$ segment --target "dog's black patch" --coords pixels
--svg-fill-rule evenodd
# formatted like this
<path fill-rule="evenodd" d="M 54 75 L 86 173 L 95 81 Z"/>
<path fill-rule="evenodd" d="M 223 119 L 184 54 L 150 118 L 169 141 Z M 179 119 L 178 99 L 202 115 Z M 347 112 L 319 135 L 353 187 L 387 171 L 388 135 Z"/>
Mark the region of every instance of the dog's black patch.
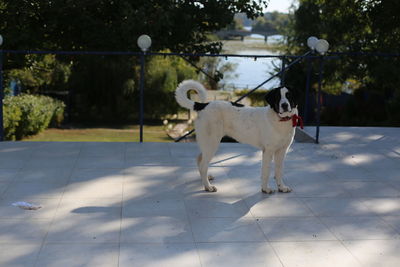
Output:
<path fill-rule="evenodd" d="M 231 102 L 230 102 L 233 106 L 238 107 L 244 107 L 244 105 L 239 103 Z"/>
<path fill-rule="evenodd" d="M 270 105 L 271 109 L 272 107 L 276 113 L 279 113 L 279 109 L 280 93 L 280 89 L 283 87 L 280 87 L 273 89 L 269 91 L 265 97 L 266 102 Z"/>
<path fill-rule="evenodd" d="M 204 109 L 209 103 L 203 103 L 195 102 L 194 105 L 193 109 L 196 111 L 200 111 Z"/>

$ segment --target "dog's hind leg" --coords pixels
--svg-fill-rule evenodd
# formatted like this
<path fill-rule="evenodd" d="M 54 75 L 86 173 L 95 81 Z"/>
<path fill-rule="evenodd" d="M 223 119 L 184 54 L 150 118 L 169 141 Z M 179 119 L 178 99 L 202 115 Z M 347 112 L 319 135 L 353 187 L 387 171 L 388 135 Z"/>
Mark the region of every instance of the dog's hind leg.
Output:
<path fill-rule="evenodd" d="M 197 165 L 200 170 L 200 162 L 202 159 L 202 153 L 200 153 L 197 158 Z M 208 180 L 210 180 L 210 181 L 215 179 L 215 177 L 213 175 L 209 174 L 208 176 Z"/>
<path fill-rule="evenodd" d="M 202 142 L 198 140 L 200 148 L 202 152 L 201 153 L 198 157 L 198 165 L 201 178 L 206 191 L 212 192 L 216 192 L 217 188 L 210 183 L 208 174 L 208 170 L 209 164 L 211 160 L 218 148 L 219 143 L 219 139 L 213 141 L 209 139 L 208 139 L 206 144 L 202 146 Z"/>
<path fill-rule="evenodd" d="M 279 192 L 282 192 L 287 193 L 292 191 L 292 189 L 284 184 L 283 179 L 283 164 L 287 149 L 286 147 L 275 152 L 274 158 L 275 168 L 275 178 L 276 182 Z"/>

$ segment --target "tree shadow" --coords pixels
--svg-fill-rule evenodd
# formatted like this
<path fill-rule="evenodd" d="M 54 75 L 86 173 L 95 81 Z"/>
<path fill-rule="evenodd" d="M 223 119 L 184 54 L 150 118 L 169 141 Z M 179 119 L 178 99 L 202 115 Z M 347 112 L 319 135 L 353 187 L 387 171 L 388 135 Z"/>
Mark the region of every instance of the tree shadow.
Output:
<path fill-rule="evenodd" d="M 111 144 L 97 150 L 95 145 L 88 146 L 88 159 L 97 160 L 92 154 L 105 153 L 114 157 L 119 153 L 132 158 L 125 161 L 125 168 L 109 169 L 107 174 L 94 173 L 83 180 L 71 179 L 26 192 L 23 198 L 27 200 L 55 194 L 54 200 L 59 202 L 67 185 L 80 190 L 86 185 L 88 191 L 97 189 L 89 185 L 106 181 L 121 174 L 125 177 L 121 181 L 108 184 L 123 184 L 123 197 L 108 199 L 103 197 L 104 202 L 79 203 L 74 206 L 45 206 L 41 212 L 51 210 L 64 213 L 55 222 L 68 221 L 59 225 L 54 225 L 48 235 L 43 235 L 42 239 L 33 239 L 29 231 L 24 234 L 10 231 L 6 234 L 8 239 L 47 244 L 55 234 L 70 233 L 77 236 L 82 231 L 93 231 L 94 240 L 89 234 L 87 241 L 95 245 L 104 242 L 121 242 L 125 244 L 145 244 L 165 247 L 177 244 L 188 244 L 188 249 L 196 254 L 200 252 L 211 256 L 213 251 L 202 245 L 197 248 L 193 244 L 216 244 L 219 253 L 224 257 L 237 257 L 237 251 L 225 244 L 246 240 L 253 241 L 259 238 L 268 243 L 276 239 L 290 241 L 296 236 L 313 241 L 313 235 L 334 237 L 335 241 L 341 240 L 346 246 L 356 249 L 366 240 L 346 241 L 349 234 L 352 239 L 363 238 L 368 239 L 368 231 L 380 238 L 395 239 L 399 231 L 398 226 L 391 218 L 400 215 L 398 196 L 390 196 L 384 189 L 381 195 L 367 195 L 359 194 L 370 190 L 371 182 L 387 182 L 400 180 L 394 171 L 391 178 L 365 181 L 365 177 L 347 177 L 338 170 L 342 168 L 356 168 L 363 174 L 372 163 L 389 170 L 387 160 L 396 161 L 379 150 L 379 143 L 343 144 L 336 142 L 323 146 L 295 144 L 286 161 L 287 181 L 295 191 L 287 195 L 282 194 L 264 195 L 260 192 L 260 162 L 256 160 L 258 151 L 242 149 L 236 144 L 232 146 L 222 145 L 221 151 L 211 169 L 216 175 L 215 183 L 220 190 L 216 193 L 204 193 L 195 163 L 196 150 L 192 152 L 193 144 L 177 145 L 177 150 L 171 150 L 174 144 L 160 145 L 156 144 L 140 145 L 120 144 L 123 150 L 115 149 Z M 36 159 L 37 151 L 46 160 L 57 164 L 57 158 L 63 158 L 63 144 L 38 143 L 30 145 L 16 144 L 0 144 L 0 159 L 24 157 L 26 162 Z M 3 215 L 17 223 L 26 220 L 33 233 L 41 228 L 33 223 L 34 213 L 20 215 L 5 209 Z M 9 186 L 19 184 L 28 186 L 34 183 L 23 179 L 40 179 L 34 176 L 17 177 L 15 172 L 6 172 L 0 167 L 0 173 L 12 182 Z M 344 187 L 347 196 L 317 194 L 319 190 L 330 190 L 329 181 Z M 67 145 L 64 154 L 77 160 L 82 156 L 79 152 L 84 144 Z M 161 261 L 178 258 L 182 250 L 168 250 L 169 254 L 152 255 L 154 260 Z M 21 253 L 20 259 L 36 257 L 39 250 L 33 247 Z M 291 215 L 285 217 L 283 213 L 270 214 L 272 210 L 262 210 L 272 204 Z M 299 206 L 310 209 L 310 215 L 305 219 L 296 213 Z M 304 225 L 310 222 L 322 226 L 308 233 Z M 385 253 L 390 256 L 394 255 L 396 246 L 392 248 L 384 243 Z M 343 210 L 350 213 L 326 213 L 323 202 L 334 211 Z M 2 204 L 9 200 L 7 192 L 11 187 L 7 187 L 0 200 Z M 333 220 L 329 217 L 356 217 L 360 220 Z M 150 156 L 145 161 L 134 155 L 148 152 Z M 12 265 L 21 262 L 16 258 L 10 258 L 5 265 Z M 368 259 L 368 263 L 375 263 L 380 259 L 376 256 Z M 103 187 L 105 196 L 114 188 Z M 339 199 L 345 199 L 341 205 L 333 206 Z M 177 162 L 194 162 L 187 167 Z M 54 214 L 43 220 L 53 221 Z M 82 241 L 71 240 L 71 246 Z M 30 170 L 21 165 L 17 170 Z M 269 231 L 277 231 L 280 235 L 272 235 Z M 384 151 L 390 151 L 390 146 L 386 146 Z M 241 230 L 249 235 L 243 237 Z M 300 183 L 303 191 L 299 195 Z M 43 172 L 48 176 L 56 174 Z M 372 142 L 388 141 L 381 139 Z M 390 192 L 400 191 L 395 188 Z M 257 238 L 254 233 L 260 233 Z M 71 171 L 77 169 L 72 166 Z"/>

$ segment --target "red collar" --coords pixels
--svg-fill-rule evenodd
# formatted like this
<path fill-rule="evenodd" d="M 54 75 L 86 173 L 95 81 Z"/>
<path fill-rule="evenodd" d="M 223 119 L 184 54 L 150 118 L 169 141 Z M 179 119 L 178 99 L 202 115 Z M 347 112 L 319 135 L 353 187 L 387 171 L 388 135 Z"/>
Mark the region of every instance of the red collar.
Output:
<path fill-rule="evenodd" d="M 280 121 L 288 121 L 292 119 L 292 117 L 291 116 L 287 116 L 285 117 L 280 117 Z"/>
<path fill-rule="evenodd" d="M 296 115 L 291 116 L 283 117 L 280 118 L 280 121 L 287 121 L 292 120 L 292 126 L 295 127 L 298 125 L 299 125 L 302 130 L 304 128 L 303 121 L 301 117 L 295 114 Z"/>

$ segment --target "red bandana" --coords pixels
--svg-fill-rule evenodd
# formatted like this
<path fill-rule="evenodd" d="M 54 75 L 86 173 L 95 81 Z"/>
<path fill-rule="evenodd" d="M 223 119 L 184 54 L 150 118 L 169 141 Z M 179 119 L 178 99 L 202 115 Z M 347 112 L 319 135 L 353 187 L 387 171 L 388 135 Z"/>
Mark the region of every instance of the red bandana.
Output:
<path fill-rule="evenodd" d="M 289 116 L 281 118 L 280 121 L 287 121 L 292 120 L 292 126 L 295 127 L 298 125 L 299 125 L 301 129 L 304 129 L 304 126 L 303 121 L 301 117 L 297 115 L 292 115 L 294 116 L 290 117 Z"/>

